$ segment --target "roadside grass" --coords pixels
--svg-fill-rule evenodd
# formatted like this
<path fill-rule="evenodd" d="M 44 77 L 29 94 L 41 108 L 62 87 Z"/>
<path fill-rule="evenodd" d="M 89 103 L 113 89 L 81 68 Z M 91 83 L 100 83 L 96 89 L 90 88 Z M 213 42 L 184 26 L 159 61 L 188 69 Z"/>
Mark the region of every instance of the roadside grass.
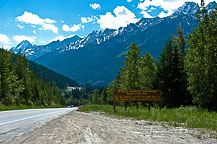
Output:
<path fill-rule="evenodd" d="M 82 107 L 81 106 L 80 111 L 85 112 L 89 112 L 93 111 L 100 112 L 104 112 L 111 115 L 126 117 L 132 117 L 139 120 L 161 121 L 168 122 L 168 124 L 176 127 L 179 126 L 187 127 L 192 128 L 204 128 L 217 131 L 217 112 L 211 112 L 195 107 L 192 106 L 175 108 L 171 109 L 165 108 L 161 108 L 163 109 L 152 107 L 150 112 L 149 113 L 148 108 L 140 106 L 138 111 L 137 112 L 136 107 L 128 107 L 126 112 L 124 108 L 125 107 L 121 107 L 117 106 L 116 105 L 117 113 L 114 113 L 113 106 L 109 105 L 86 105 Z"/>
<path fill-rule="evenodd" d="M 0 103 L 0 111 L 15 110 L 31 109 L 48 108 L 63 108 L 66 106 L 57 105 L 48 107 L 42 106 L 33 106 L 19 105 L 20 106 L 14 105 L 9 106 L 1 105 Z"/>

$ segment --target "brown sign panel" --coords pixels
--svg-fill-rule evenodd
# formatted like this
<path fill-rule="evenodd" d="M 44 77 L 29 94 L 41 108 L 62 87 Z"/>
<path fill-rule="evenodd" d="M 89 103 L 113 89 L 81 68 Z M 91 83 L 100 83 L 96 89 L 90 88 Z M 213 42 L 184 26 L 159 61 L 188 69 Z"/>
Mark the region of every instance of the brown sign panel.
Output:
<path fill-rule="evenodd" d="M 159 90 L 116 90 L 118 91 L 114 91 L 114 101 L 161 101 L 161 91 Z"/>

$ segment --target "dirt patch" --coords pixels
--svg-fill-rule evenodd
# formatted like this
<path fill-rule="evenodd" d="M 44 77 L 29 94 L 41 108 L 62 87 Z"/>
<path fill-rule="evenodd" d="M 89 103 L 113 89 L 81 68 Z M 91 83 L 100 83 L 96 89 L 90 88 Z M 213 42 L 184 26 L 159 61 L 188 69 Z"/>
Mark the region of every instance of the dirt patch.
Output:
<path fill-rule="evenodd" d="M 43 126 L 27 134 L 24 134 L 21 136 L 13 138 L 13 140 L 9 142 L 4 142 L 2 143 L 19 144 L 56 144 L 54 143 L 63 144 L 73 143 L 78 144 L 80 143 L 85 144 L 92 144 L 90 143 L 99 144 L 126 144 L 130 143 L 141 144 L 170 144 L 168 143 L 177 144 L 217 144 L 217 133 L 214 131 L 208 131 L 201 129 L 191 129 L 179 127 L 171 127 L 165 123 L 145 121 L 141 120 L 135 120 L 110 116 L 94 112 L 89 113 L 85 113 L 74 111 L 63 116 L 53 120 L 47 123 Z"/>

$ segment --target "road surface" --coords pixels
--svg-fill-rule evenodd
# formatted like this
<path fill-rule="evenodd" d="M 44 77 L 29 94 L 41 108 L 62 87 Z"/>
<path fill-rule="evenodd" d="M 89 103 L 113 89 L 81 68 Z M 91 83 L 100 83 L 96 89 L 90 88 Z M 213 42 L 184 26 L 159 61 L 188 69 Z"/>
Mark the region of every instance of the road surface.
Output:
<path fill-rule="evenodd" d="M 23 133 L 27 133 L 37 127 L 39 127 L 43 125 L 47 122 L 53 119 L 70 112 L 77 109 L 76 107 L 74 108 L 60 108 L 40 109 L 33 109 L 21 110 L 5 111 L 1 111 L 0 114 L 0 142 L 3 141 L 7 141 L 11 140 L 14 136 L 19 136 L 23 134 Z"/>
<path fill-rule="evenodd" d="M 62 116 L 52 120 L 48 122 L 44 125 L 18 137 L 14 137 L 11 141 L 5 142 L 0 143 L 1 144 L 217 144 L 217 132 L 203 129 L 193 129 L 181 127 L 174 127 L 169 125 L 165 122 L 159 122 L 140 120 L 136 120 L 131 118 L 127 118 L 112 116 L 102 113 L 98 113 L 94 112 L 86 113 L 77 111 L 73 111 Z"/>

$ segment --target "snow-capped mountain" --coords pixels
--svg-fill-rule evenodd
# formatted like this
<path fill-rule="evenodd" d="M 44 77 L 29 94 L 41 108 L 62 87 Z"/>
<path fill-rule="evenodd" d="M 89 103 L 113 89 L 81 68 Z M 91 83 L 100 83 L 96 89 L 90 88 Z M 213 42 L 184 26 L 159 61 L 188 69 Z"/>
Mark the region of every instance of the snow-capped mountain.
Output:
<path fill-rule="evenodd" d="M 185 4 L 183 6 L 179 7 L 177 11 L 176 11 L 171 15 L 175 16 L 173 15 L 187 14 L 194 15 L 199 9 L 199 5 L 193 2 L 185 2 Z"/>
<path fill-rule="evenodd" d="M 198 24 L 196 20 L 195 13 L 200 9 L 197 3 L 191 2 L 187 2 L 170 16 L 162 18 L 157 17 L 155 18 L 142 18 L 136 24 L 131 23 L 125 27 L 121 27 L 118 29 L 109 29 L 94 31 L 85 37 L 77 40 L 66 43 L 52 49 L 52 51 L 50 47 L 48 52 L 43 51 L 43 55 L 39 56 L 35 56 L 34 61 L 43 65 L 55 71 L 65 75 L 74 79 L 82 84 L 89 83 L 95 85 L 106 85 L 110 82 L 116 77 L 120 67 L 123 66 L 123 62 L 129 48 L 130 44 L 134 42 L 139 45 L 141 50 L 141 54 L 145 54 L 147 52 L 151 53 L 153 57 L 157 58 L 160 54 L 166 40 L 170 38 L 172 34 L 177 35 L 177 26 L 181 26 L 182 30 L 183 30 L 185 35 L 191 33 L 193 28 L 195 28 Z M 208 4 L 206 8 L 209 11 L 216 6 L 216 2 L 211 2 L 213 3 Z M 31 53 L 34 57 L 35 53 Z"/>
<path fill-rule="evenodd" d="M 14 51 L 14 53 L 18 53 L 20 49 L 20 53 L 22 54 L 25 54 L 28 59 L 33 60 L 43 55 L 53 51 L 71 43 L 75 43 L 74 42 L 81 39 L 81 37 L 75 35 L 75 36 L 65 39 L 62 41 L 56 40 L 58 41 L 54 41 L 46 45 L 32 45 L 29 41 L 25 40 L 20 43 L 15 47 L 11 48 L 10 51 Z"/>
<path fill-rule="evenodd" d="M 25 40 L 23 41 L 17 45 L 17 46 L 10 49 L 10 51 L 14 51 L 14 53 L 18 53 L 20 50 L 20 53 L 24 54 L 25 53 L 29 53 L 27 52 L 31 49 L 32 45 L 29 41 Z"/>
<path fill-rule="evenodd" d="M 173 19 L 178 16 L 183 15 L 190 15 L 194 17 L 196 17 L 194 15 L 199 9 L 199 5 L 193 2 L 187 2 L 182 6 L 170 16 L 166 18 L 143 18 L 138 22 L 135 24 L 130 24 L 126 27 L 121 27 L 118 29 L 108 29 L 96 31 L 94 31 L 82 39 L 78 41 L 71 43 L 68 45 L 66 45 L 55 50 L 55 51 L 59 51 L 55 53 L 60 53 L 65 51 L 73 49 L 77 49 L 88 46 L 93 45 L 98 45 L 104 42 L 109 40 L 111 38 L 119 36 L 125 36 L 119 41 L 126 41 L 128 35 L 132 35 L 132 33 L 136 34 L 138 32 L 144 31 L 150 27 L 154 27 L 153 26 L 158 24 L 166 19 Z M 215 2 L 211 3 L 206 7 L 209 9 L 213 9 L 213 4 L 215 4 Z"/>

